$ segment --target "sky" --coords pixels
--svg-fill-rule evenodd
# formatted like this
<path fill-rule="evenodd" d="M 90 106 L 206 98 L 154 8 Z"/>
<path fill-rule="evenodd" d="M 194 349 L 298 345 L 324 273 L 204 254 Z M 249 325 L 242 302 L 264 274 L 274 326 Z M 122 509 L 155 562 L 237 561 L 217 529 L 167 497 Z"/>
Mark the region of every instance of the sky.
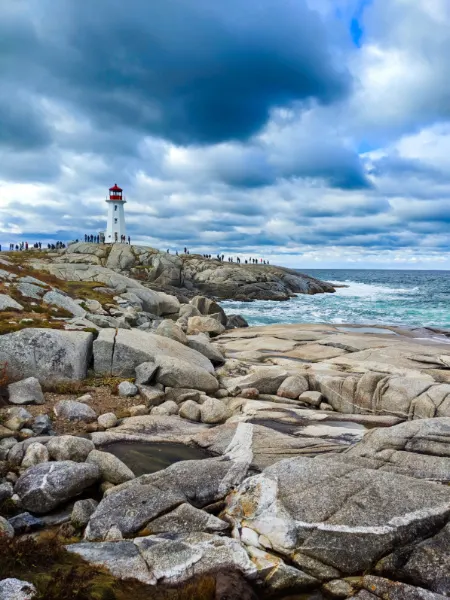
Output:
<path fill-rule="evenodd" d="M 0 0 L 0 241 L 3 246 L 22 241 L 68 241 L 106 229 L 106 190 L 116 182 L 125 190 L 127 231 L 134 243 L 175 251 L 187 247 L 193 252 L 261 257 L 294 268 L 375 268 L 450 269 L 450 0 L 165 0 L 160 2 L 144 0 Z"/>

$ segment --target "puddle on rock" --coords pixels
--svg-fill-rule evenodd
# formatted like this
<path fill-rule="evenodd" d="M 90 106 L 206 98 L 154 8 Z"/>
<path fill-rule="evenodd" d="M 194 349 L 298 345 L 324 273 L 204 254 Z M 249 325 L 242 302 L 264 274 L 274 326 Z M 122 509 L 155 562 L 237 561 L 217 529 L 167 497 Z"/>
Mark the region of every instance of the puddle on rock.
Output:
<path fill-rule="evenodd" d="M 200 448 L 188 446 L 182 443 L 156 442 L 116 442 L 103 447 L 102 449 L 114 455 L 127 465 L 137 477 L 144 474 L 153 473 L 164 469 L 176 462 L 187 460 L 198 460 L 212 457 L 212 454 Z"/>

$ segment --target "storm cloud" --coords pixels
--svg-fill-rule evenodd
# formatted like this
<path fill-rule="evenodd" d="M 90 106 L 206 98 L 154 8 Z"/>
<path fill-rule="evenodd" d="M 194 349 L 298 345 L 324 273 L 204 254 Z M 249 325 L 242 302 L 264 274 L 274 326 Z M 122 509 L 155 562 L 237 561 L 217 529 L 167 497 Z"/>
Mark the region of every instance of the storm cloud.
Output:
<path fill-rule="evenodd" d="M 294 266 L 325 266 L 334 252 L 349 261 L 406 264 L 439 260 L 450 248 L 447 219 L 450 212 L 450 6 L 446 0 L 418 0 L 412 4 L 397 0 L 247 0 L 167 0 L 163 2 L 103 0 L 84 2 L 77 0 L 4 0 L 0 5 L 0 241 L 72 239 L 104 228 L 106 189 L 117 180 L 127 195 L 127 226 L 135 242 L 176 249 L 188 245 L 199 252 L 259 253 Z"/>

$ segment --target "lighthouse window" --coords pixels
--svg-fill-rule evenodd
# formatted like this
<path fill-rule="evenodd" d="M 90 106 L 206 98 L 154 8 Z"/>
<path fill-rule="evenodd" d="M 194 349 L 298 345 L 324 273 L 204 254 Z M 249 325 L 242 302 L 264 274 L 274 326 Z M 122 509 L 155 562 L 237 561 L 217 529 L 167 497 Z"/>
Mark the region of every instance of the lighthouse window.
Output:
<path fill-rule="evenodd" d="M 114 220 L 114 221 L 116 225 L 118 220 L 116 217 Z"/>
<path fill-rule="evenodd" d="M 117 211 L 117 205 L 115 205 L 114 208 L 115 211 Z"/>

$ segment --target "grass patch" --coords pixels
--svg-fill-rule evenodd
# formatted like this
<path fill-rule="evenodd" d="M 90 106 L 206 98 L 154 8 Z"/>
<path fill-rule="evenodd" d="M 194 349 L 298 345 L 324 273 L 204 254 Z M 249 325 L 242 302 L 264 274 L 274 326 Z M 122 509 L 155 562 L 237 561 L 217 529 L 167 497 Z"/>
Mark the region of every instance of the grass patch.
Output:
<path fill-rule="evenodd" d="M 116 377 L 106 375 L 102 376 L 92 376 L 82 381 L 67 381 L 47 382 L 42 384 L 43 391 L 62 395 L 69 395 L 71 394 L 78 395 L 90 392 L 92 388 L 103 387 L 108 387 L 111 393 L 116 394 L 118 393 L 118 386 L 123 381 L 127 381 L 134 382 L 133 378 L 125 379 L 121 377 Z"/>
<path fill-rule="evenodd" d="M 131 599 L 136 600 L 215 600 L 215 578 L 211 576 L 202 577 L 182 585 L 178 588 L 156 587 L 147 586 L 135 580 L 119 581 L 102 568 L 91 566 L 79 557 L 66 551 L 63 545 L 64 541 L 53 534 L 42 534 L 39 539 L 30 538 L 16 538 L 2 542 L 2 551 L 0 555 L 0 578 L 15 577 L 33 584 L 37 590 L 36 600 L 127 600 Z"/>

